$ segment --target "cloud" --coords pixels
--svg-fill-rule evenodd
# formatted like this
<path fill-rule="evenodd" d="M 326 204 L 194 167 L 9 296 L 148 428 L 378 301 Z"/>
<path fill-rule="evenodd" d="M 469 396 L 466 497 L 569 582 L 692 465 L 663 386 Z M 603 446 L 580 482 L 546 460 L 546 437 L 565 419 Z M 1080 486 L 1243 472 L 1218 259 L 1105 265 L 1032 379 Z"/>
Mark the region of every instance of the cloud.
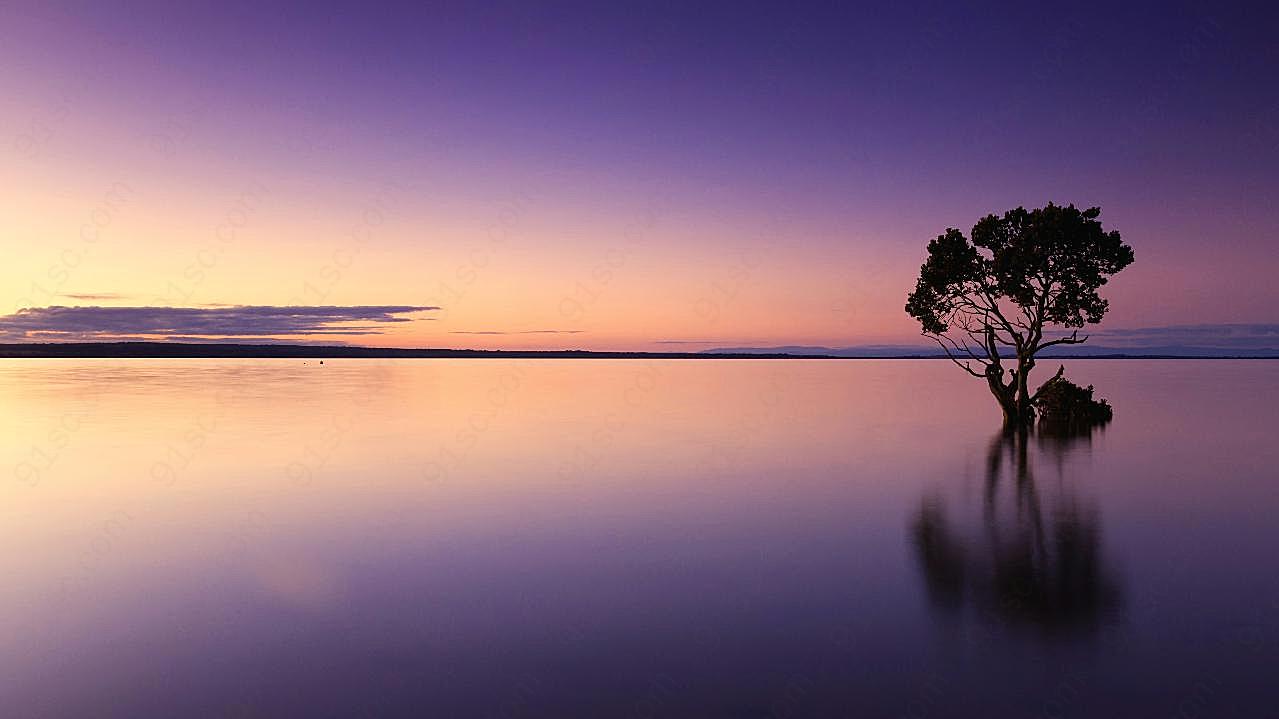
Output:
<path fill-rule="evenodd" d="M 1241 325 L 1237 323 L 1154 326 L 1134 328 L 1088 328 L 1080 330 L 1080 336 L 1089 335 L 1089 342 L 1076 345 L 1056 345 L 1045 351 L 1048 356 L 1145 355 L 1199 357 L 1279 357 L 1279 324 L 1254 323 Z M 792 346 L 720 346 L 704 351 L 713 352 L 778 352 L 792 354 L 827 354 L 849 357 L 939 356 L 943 353 L 937 345 L 912 345 Z M 1046 338 L 1053 339 L 1062 335 L 1059 331 Z"/>
<path fill-rule="evenodd" d="M 510 335 L 533 334 L 575 334 L 582 333 L 584 330 L 534 330 L 512 331 L 450 331 L 450 334 L 481 335 Z"/>
<path fill-rule="evenodd" d="M 1256 323 L 1240 324 L 1196 324 L 1125 328 L 1080 329 L 1080 335 L 1088 334 L 1090 338 L 1089 344 L 1103 344 L 1120 347 L 1145 348 L 1155 346 L 1162 348 L 1171 345 L 1191 348 L 1202 347 L 1240 349 L 1271 349 L 1279 347 L 1279 324 Z"/>
<path fill-rule="evenodd" d="M 117 293 L 66 293 L 59 296 L 82 301 L 105 301 L 125 299 L 128 296 Z"/>
<path fill-rule="evenodd" d="M 350 342 L 325 338 L 319 339 L 304 339 L 284 337 L 280 338 L 268 337 L 248 337 L 238 336 L 216 337 L 181 336 L 168 336 L 164 340 L 174 342 L 213 344 L 243 344 L 266 345 L 294 345 L 331 347 L 336 346 L 350 346 Z M 147 338 L 117 339 L 111 341 L 155 341 Z"/>
<path fill-rule="evenodd" d="M 273 337 L 293 339 L 319 336 L 383 334 L 387 325 L 431 318 L 412 318 L 401 316 L 440 309 L 432 306 L 226 306 L 204 307 L 144 307 L 52 306 L 40 308 L 28 308 L 0 317 L 0 339 L 11 341 L 116 341 L 122 338 L 156 338 L 203 341 L 214 338 L 256 338 Z"/>
<path fill-rule="evenodd" d="M 749 340 L 735 340 L 727 339 L 705 340 L 666 339 L 653 341 L 657 344 L 686 345 L 701 344 L 746 343 Z"/>

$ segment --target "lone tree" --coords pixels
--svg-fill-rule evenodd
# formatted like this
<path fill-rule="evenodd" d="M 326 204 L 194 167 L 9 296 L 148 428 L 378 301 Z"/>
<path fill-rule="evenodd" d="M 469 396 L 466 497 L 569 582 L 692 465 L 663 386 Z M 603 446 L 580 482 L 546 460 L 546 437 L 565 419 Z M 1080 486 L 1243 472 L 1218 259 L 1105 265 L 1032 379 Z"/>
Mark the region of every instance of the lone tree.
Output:
<path fill-rule="evenodd" d="M 1099 220 L 1100 208 L 1080 210 L 1072 206 L 1049 205 L 1030 211 L 1020 207 L 998 216 L 990 215 L 977 222 L 968 238 L 952 227 L 931 242 L 914 291 L 909 296 L 905 310 L 920 322 L 924 335 L 935 339 L 953 361 L 972 375 L 985 380 L 1002 409 L 1006 426 L 1026 425 L 1033 419 L 1035 396 L 1028 391 L 1028 375 L 1035 365 L 1036 354 L 1050 346 L 1085 343 L 1077 328 L 1100 322 L 1109 305 L 1097 292 L 1107 279 L 1133 262 L 1134 253 L 1116 231 L 1105 232 Z M 1075 328 L 1071 334 L 1045 338 L 1045 326 Z M 1016 367 L 1005 372 L 1005 359 Z"/>

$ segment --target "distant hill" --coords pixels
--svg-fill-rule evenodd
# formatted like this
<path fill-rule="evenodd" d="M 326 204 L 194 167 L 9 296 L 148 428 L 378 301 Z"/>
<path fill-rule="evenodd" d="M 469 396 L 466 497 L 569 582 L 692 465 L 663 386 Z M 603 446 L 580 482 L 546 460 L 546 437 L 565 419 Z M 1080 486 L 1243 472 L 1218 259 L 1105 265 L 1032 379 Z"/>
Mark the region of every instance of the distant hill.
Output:
<path fill-rule="evenodd" d="M 1047 359 L 1058 358 L 1201 358 L 1279 358 L 1279 349 L 1265 348 L 1193 347 L 1171 345 L 1163 346 L 1123 347 L 1094 345 L 1055 346 L 1038 357 Z M 922 345 L 868 345 L 835 347 L 793 345 L 770 347 L 730 347 L 710 349 L 706 353 L 776 353 L 791 356 L 817 355 L 847 358 L 942 358 L 946 356 L 939 347 Z"/>

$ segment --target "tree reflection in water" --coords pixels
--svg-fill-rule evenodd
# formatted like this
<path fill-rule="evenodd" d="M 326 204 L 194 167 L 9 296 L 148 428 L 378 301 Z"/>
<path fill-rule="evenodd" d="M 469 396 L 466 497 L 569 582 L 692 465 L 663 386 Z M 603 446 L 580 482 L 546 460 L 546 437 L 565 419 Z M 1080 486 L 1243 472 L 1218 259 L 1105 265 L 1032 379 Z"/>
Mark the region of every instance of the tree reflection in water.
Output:
<path fill-rule="evenodd" d="M 1048 639 L 1094 634 L 1120 608 L 1120 587 L 1103 560 L 1097 505 L 1080 497 L 1064 473 L 1065 457 L 1090 443 L 1092 433 L 1072 434 L 1020 432 L 1000 433 L 990 445 L 985 466 L 984 496 L 979 520 L 968 526 L 950 515 L 941 496 L 925 497 L 911 525 L 911 534 L 929 596 L 936 608 L 957 616 L 966 608 L 974 610 L 979 618 L 1016 630 L 1030 630 Z M 1033 475 L 1036 466 L 1055 464 L 1057 479 L 1046 501 Z"/>

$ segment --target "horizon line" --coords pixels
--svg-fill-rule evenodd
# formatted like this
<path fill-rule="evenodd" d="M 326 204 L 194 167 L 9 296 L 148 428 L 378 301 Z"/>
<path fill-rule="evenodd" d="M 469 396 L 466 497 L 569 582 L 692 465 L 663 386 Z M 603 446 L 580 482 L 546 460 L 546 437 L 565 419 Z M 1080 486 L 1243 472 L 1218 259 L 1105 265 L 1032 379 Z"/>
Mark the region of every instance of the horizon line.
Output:
<path fill-rule="evenodd" d="M 234 343 L 159 341 L 70 341 L 0 343 L 0 359 L 78 358 L 83 359 L 205 358 L 209 359 L 256 358 L 341 359 L 414 358 L 555 358 L 748 359 L 899 359 L 949 359 L 946 354 L 926 352 L 874 355 L 785 352 L 767 348 L 738 348 L 692 352 L 658 352 L 639 350 L 554 349 L 550 350 L 505 349 L 380 347 L 291 343 Z M 1042 354 L 1039 359 L 1077 360 L 1083 359 L 1279 359 L 1279 354 L 1246 355 L 1119 352 L 1109 351 L 1091 355 Z"/>

